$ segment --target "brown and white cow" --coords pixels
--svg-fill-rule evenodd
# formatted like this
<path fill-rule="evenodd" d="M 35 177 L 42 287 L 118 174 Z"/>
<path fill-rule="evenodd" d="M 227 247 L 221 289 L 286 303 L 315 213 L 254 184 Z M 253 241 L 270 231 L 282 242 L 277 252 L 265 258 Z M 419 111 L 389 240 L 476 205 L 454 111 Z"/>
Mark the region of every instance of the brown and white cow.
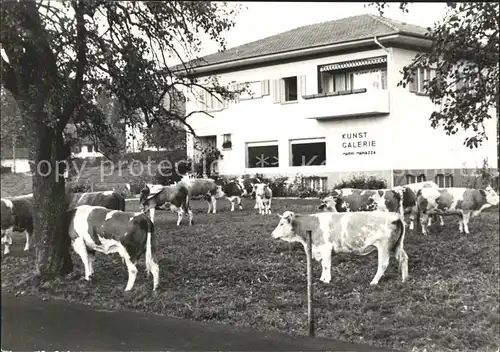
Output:
<path fill-rule="evenodd" d="M 371 211 L 378 211 L 402 213 L 401 202 L 401 194 L 396 191 L 386 189 L 376 190 L 355 189 L 349 188 L 333 190 L 331 194 L 321 199 L 321 204 L 318 209 L 331 212 L 348 212 Z"/>
<path fill-rule="evenodd" d="M 225 198 L 229 200 L 231 204 L 231 212 L 235 211 L 235 204 L 239 205 L 238 206 L 239 210 L 243 210 L 242 203 L 242 198 L 248 194 L 244 186 L 241 178 L 236 179 L 232 180 L 226 184 L 217 186 L 216 198 L 218 199 Z M 204 200 L 210 201 L 210 196 L 206 195 Z"/>
<path fill-rule="evenodd" d="M 190 207 L 190 192 L 187 186 L 180 182 L 176 184 L 168 186 L 163 186 L 158 193 L 151 193 L 149 188 L 146 186 L 141 191 L 140 199 L 139 200 L 141 209 L 144 213 L 149 210 L 151 222 L 154 222 L 155 208 L 169 205 L 171 211 L 178 214 L 177 226 L 179 226 L 184 215 L 187 214 L 189 219 L 189 225 L 192 225 L 193 221 L 193 213 Z"/>
<path fill-rule="evenodd" d="M 280 217 L 279 223 L 272 233 L 272 237 L 289 242 L 300 242 L 306 250 L 306 232 L 311 230 L 312 248 L 312 257 L 322 263 L 322 274 L 320 280 L 328 284 L 331 280 L 331 264 L 332 250 L 336 253 L 349 253 L 362 256 L 367 255 L 378 249 L 378 269 L 370 285 L 377 285 L 388 266 L 391 253 L 398 260 L 403 282 L 408 278 L 408 257 L 404 249 L 405 226 L 399 214 L 384 212 L 350 212 L 342 213 L 328 212 L 306 215 L 295 214 L 290 211 L 285 211 Z"/>
<path fill-rule="evenodd" d="M 432 188 L 437 189 L 438 185 L 432 181 L 424 181 L 421 182 L 399 186 L 394 187 L 393 190 L 397 192 L 401 195 L 402 199 L 402 206 L 404 215 L 409 217 L 409 223 L 408 225 L 410 230 L 414 230 L 414 219 L 417 212 L 416 204 L 417 202 L 417 194 L 421 189 L 426 188 Z M 444 225 L 443 218 L 439 215 L 439 219 L 442 227 Z"/>
<path fill-rule="evenodd" d="M 184 177 L 179 183 L 184 184 L 188 188 L 190 193 L 190 197 L 196 197 L 201 196 L 208 202 L 208 207 L 207 214 L 211 212 L 211 210 L 214 215 L 216 212 L 216 202 L 217 198 L 221 198 L 223 196 L 220 188 L 213 179 L 196 178 Z"/>
<path fill-rule="evenodd" d="M 264 183 L 258 183 L 253 185 L 256 198 L 256 204 L 259 210 L 259 214 L 271 214 L 271 209 L 272 191 L 268 185 Z"/>
<path fill-rule="evenodd" d="M 72 193 L 67 194 L 68 210 L 70 210 L 77 206 L 82 205 L 86 205 L 101 206 L 109 209 L 116 210 L 125 211 L 125 206 L 126 202 L 124 197 L 117 191 L 102 191 L 98 192 Z"/>
<path fill-rule="evenodd" d="M 136 263 L 144 253 L 147 272 L 153 275 L 153 292 L 159 285 L 159 268 L 154 259 L 156 247 L 156 238 L 153 224 L 145 213 L 136 213 L 113 210 L 98 206 L 81 205 L 67 212 L 64 225 L 68 232 L 74 251 L 81 257 L 85 270 L 85 280 L 90 281 L 94 271 L 93 264 L 95 260 L 95 252 L 100 252 L 105 254 L 118 253 L 127 266 L 128 272 L 128 279 L 125 291 L 131 290 L 134 285 L 137 273 Z"/>
<path fill-rule="evenodd" d="M 1 198 L 1 241 L 4 246 L 4 254 L 10 253 L 10 247 L 12 244 L 12 231 L 25 232 L 26 234 L 26 243 L 23 251 L 28 251 L 30 247 L 30 238 L 33 232 L 33 220 L 32 216 L 33 204 L 33 194 L 19 196 L 8 198 Z"/>
<path fill-rule="evenodd" d="M 427 235 L 427 228 L 430 224 L 430 220 L 429 216 L 433 214 L 445 215 L 455 215 L 459 216 L 459 232 L 469 234 L 468 224 L 470 217 L 478 216 L 482 210 L 499 204 L 499 196 L 490 185 L 484 189 L 473 189 L 453 187 L 436 189 L 432 188 L 424 188 L 418 192 L 417 202 L 418 212 L 421 219 L 422 233 Z"/>
<path fill-rule="evenodd" d="M 30 239 L 33 233 L 33 194 L 10 198 L 2 199 L 2 223 L 1 227 L 2 231 L 2 241 L 5 245 L 4 254 L 9 254 L 12 242 L 11 235 L 12 231 L 26 232 L 26 242 L 24 250 L 28 251 L 30 247 Z M 104 191 L 100 192 L 74 193 L 67 193 L 66 196 L 67 209 L 70 210 L 80 205 L 87 205 L 102 206 L 114 210 L 125 211 L 125 199 L 119 192 L 111 191 Z"/>

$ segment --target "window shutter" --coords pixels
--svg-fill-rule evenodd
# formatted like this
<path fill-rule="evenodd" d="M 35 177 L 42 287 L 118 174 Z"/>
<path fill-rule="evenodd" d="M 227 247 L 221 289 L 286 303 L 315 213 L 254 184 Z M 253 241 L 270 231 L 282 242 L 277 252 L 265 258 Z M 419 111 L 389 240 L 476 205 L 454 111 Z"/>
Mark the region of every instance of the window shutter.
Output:
<path fill-rule="evenodd" d="M 270 94 L 269 89 L 269 80 L 262 80 L 261 83 L 261 95 L 264 96 L 268 95 Z"/>
<path fill-rule="evenodd" d="M 278 79 L 274 79 L 273 81 L 272 79 L 272 89 L 273 103 L 280 103 L 280 96 L 279 81 Z"/>
<path fill-rule="evenodd" d="M 412 75 L 413 82 L 410 82 L 409 87 L 409 91 L 412 92 L 417 92 L 417 85 L 418 81 L 416 71 L 414 71 L 413 70 Z"/>
<path fill-rule="evenodd" d="M 285 102 L 286 100 L 286 94 L 285 81 L 282 79 L 281 79 L 277 82 L 279 82 L 279 102 Z"/>
<path fill-rule="evenodd" d="M 306 95 L 306 75 L 300 75 L 302 76 L 298 76 L 298 82 L 299 90 L 298 95 L 301 97 L 305 95 Z"/>

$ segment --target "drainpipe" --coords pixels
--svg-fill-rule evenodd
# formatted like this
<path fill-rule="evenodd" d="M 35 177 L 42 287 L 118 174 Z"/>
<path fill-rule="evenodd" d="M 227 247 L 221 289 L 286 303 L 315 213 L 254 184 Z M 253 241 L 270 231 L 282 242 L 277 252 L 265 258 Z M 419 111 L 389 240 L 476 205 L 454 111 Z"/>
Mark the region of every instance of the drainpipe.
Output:
<path fill-rule="evenodd" d="M 376 36 L 374 36 L 373 39 L 374 39 L 374 43 L 384 50 L 387 54 L 387 63 L 389 63 L 390 54 L 391 54 L 390 50 L 381 44 L 378 40 Z M 394 167 L 391 168 L 390 179 L 390 184 L 389 182 L 390 188 L 392 188 L 394 187 Z M 387 78 L 388 80 L 389 75 L 389 71 L 388 70 Z"/>

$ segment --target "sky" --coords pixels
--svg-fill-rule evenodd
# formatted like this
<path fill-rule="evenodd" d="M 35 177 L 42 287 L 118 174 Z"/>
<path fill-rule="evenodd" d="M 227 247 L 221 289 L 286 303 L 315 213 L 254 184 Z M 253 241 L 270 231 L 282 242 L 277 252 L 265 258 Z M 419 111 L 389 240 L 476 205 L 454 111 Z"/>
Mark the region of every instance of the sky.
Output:
<path fill-rule="evenodd" d="M 370 13 L 375 15 L 379 14 L 375 7 L 364 7 L 365 3 L 317 2 L 242 2 L 243 9 L 236 18 L 236 26 L 224 35 L 227 42 L 227 48 L 231 48 L 296 28 L 311 24 L 339 19 L 361 14 Z M 384 17 L 426 27 L 432 26 L 436 22 L 443 18 L 446 13 L 446 3 L 414 3 L 409 5 L 409 13 L 404 13 L 399 8 L 399 2 L 388 4 L 385 10 Z M 207 55 L 218 51 L 218 45 L 208 40 L 204 40 L 203 50 L 201 56 Z"/>

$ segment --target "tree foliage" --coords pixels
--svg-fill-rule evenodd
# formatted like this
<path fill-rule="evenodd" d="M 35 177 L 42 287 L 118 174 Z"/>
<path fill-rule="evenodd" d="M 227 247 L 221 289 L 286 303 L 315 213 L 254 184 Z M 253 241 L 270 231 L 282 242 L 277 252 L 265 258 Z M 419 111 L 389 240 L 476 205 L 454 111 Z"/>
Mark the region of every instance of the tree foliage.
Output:
<path fill-rule="evenodd" d="M 2 1 L 0 12 L 1 21 L 0 38 L 2 52 L 1 85 L 11 93 L 17 103 L 31 143 L 32 159 L 40 168 L 33 176 L 35 244 L 36 248 L 36 277 L 45 277 L 66 272 L 71 269 L 68 246 L 61 222 L 64 211 L 64 178 L 57 168 L 59 162 L 68 159 L 73 138 L 66 132 L 69 121 L 75 124 L 78 135 L 90 134 L 98 140 L 101 148 L 114 148 L 113 131 L 95 97 L 106 95 L 120 102 L 124 119 L 142 128 L 142 118 L 145 122 L 145 133 L 152 124 L 168 125 L 174 121 L 193 132 L 187 120 L 193 113 L 185 115 L 164 108 L 164 97 L 175 89 L 186 91 L 205 90 L 221 99 L 234 100 L 238 92 L 230 91 L 228 86 L 223 86 L 213 77 L 204 81 L 173 71 L 169 62 L 181 61 L 181 71 L 188 71 L 201 49 L 201 34 L 207 34 L 223 48 L 225 44 L 223 33 L 233 27 L 238 7 L 222 2 L 196 1 L 166 1 L 121 2 L 108 0 L 74 0 L 61 2 L 37 0 Z"/>
<path fill-rule="evenodd" d="M 491 109 L 496 107 L 498 116 L 499 54 L 499 4 L 495 2 L 447 2 L 447 14 L 443 19 L 428 29 L 428 37 L 434 40 L 430 51 L 417 54 L 412 63 L 403 68 L 403 77 L 400 84 L 404 86 L 412 81 L 414 71 L 419 67 L 435 69 L 436 74 L 426 85 L 425 89 L 433 103 L 439 106 L 439 110 L 432 113 L 430 119 L 432 127 L 442 126 L 448 135 L 454 134 L 460 129 L 471 132 L 464 142 L 469 148 L 478 148 L 487 137 L 484 125 L 484 121 L 491 118 Z M 370 3 L 376 6 L 382 16 L 386 5 L 385 2 Z M 400 7 L 404 12 L 409 12 L 409 2 L 400 2 Z"/>

